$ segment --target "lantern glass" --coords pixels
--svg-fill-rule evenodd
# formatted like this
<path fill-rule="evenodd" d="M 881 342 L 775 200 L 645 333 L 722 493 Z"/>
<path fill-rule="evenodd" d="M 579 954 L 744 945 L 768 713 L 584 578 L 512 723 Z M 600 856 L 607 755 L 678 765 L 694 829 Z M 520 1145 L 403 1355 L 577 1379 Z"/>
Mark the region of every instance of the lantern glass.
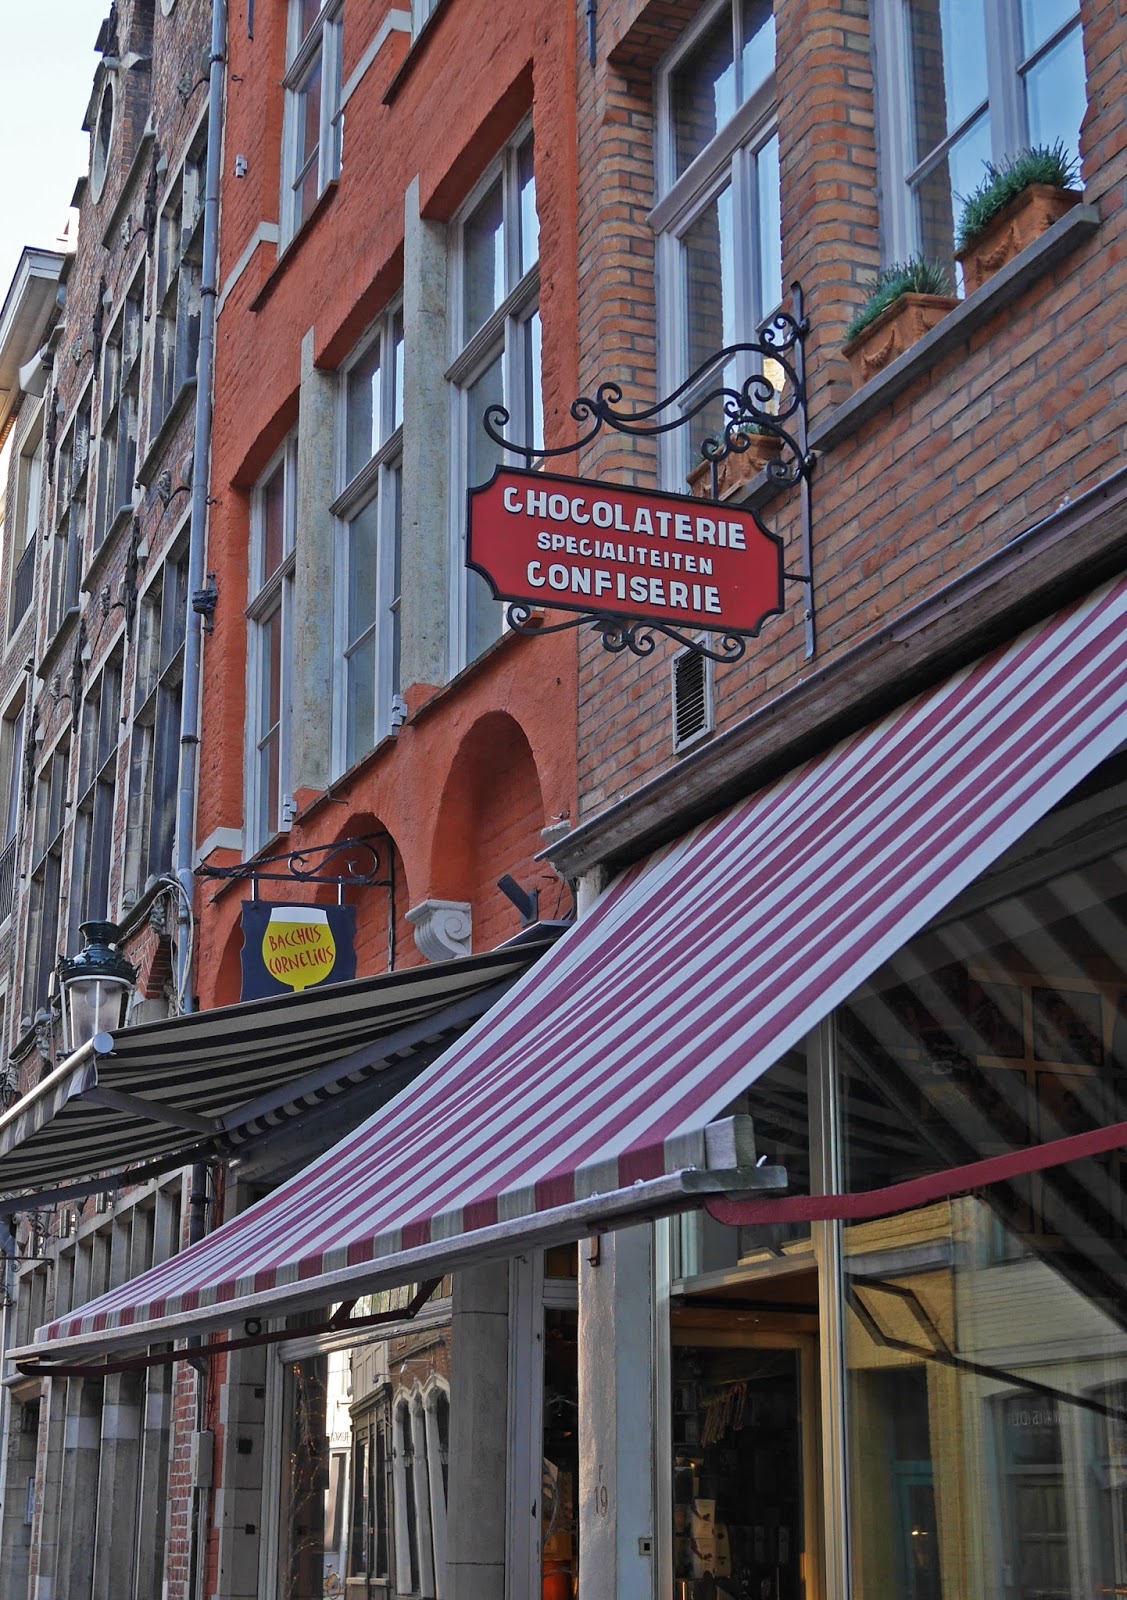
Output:
<path fill-rule="evenodd" d="M 77 1050 L 102 1032 L 111 1033 L 123 1027 L 129 997 L 136 981 L 136 970 L 115 947 L 120 935 L 117 926 L 107 922 L 86 922 L 79 928 L 85 945 L 79 954 L 60 963 L 60 976 L 65 999 L 66 1016 L 70 1050 Z"/>
<path fill-rule="evenodd" d="M 88 975 L 71 979 L 66 984 L 67 1003 L 70 1027 L 71 1048 L 75 1050 L 101 1032 L 113 1032 L 123 1026 L 129 995 L 132 985 L 123 978 Z"/>

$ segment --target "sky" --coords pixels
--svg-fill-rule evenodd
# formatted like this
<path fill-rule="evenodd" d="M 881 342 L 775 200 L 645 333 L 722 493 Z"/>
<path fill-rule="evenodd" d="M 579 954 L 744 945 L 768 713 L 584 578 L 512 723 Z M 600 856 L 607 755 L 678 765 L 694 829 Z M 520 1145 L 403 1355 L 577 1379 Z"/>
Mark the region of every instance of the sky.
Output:
<path fill-rule="evenodd" d="M 75 183 L 88 169 L 89 137 L 80 131 L 98 59 L 93 48 L 102 19 L 108 13 L 110 0 L 0 0 L 3 46 L 0 56 L 0 303 L 8 291 L 24 244 L 58 249 Z"/>

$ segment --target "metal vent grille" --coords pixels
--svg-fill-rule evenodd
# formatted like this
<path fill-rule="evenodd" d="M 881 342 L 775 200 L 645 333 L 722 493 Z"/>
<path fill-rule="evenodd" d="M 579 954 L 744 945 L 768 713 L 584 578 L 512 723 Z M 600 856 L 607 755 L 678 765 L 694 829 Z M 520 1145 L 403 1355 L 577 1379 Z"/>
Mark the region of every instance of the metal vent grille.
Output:
<path fill-rule="evenodd" d="M 711 661 L 699 653 L 687 649 L 679 652 L 672 661 L 672 696 L 673 748 L 677 752 L 713 731 L 713 693 Z"/>

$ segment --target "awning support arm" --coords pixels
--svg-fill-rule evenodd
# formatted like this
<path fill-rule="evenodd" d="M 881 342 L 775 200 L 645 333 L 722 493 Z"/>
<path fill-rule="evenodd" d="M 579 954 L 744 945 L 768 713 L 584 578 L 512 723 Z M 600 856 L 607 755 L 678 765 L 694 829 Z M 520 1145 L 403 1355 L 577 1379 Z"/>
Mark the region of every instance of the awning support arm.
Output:
<path fill-rule="evenodd" d="M 255 1332 L 236 1339 L 229 1339 L 186 1348 L 121 1358 L 103 1363 L 57 1364 L 46 1361 L 19 1361 L 14 1364 L 21 1375 L 31 1377 L 97 1378 L 212 1357 L 216 1355 L 283 1342 L 299 1336 L 305 1338 L 322 1334 L 361 1331 L 388 1323 L 413 1320 L 440 1285 L 442 1278 L 434 1278 L 422 1283 L 406 1308 L 376 1313 L 351 1320 L 349 1314 L 357 1300 L 347 1301 L 325 1322 L 296 1330 L 292 1328 L 262 1330 L 257 1318 L 244 1323 L 247 1330 L 257 1323 Z"/>
<path fill-rule="evenodd" d="M 168 1124 L 185 1129 L 196 1134 L 214 1137 L 223 1131 L 218 1121 L 203 1117 L 185 1109 L 153 1101 L 99 1084 L 82 1092 L 81 1098 L 142 1120 Z"/>

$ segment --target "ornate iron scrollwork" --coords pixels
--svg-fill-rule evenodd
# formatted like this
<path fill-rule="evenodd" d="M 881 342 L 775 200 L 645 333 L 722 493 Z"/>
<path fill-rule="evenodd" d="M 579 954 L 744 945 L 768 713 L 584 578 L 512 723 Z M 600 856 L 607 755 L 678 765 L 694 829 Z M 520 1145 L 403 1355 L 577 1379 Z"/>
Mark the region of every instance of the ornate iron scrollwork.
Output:
<path fill-rule="evenodd" d="M 391 838 L 386 834 L 374 834 L 306 848 L 286 854 L 262 857 L 228 866 L 217 866 L 201 863 L 194 869 L 198 877 L 224 880 L 239 879 L 251 881 L 256 899 L 258 881 L 300 882 L 308 884 L 337 886 L 341 891 L 348 886 L 393 887 L 393 866 L 390 860 L 386 869 L 382 869 L 376 844 Z M 339 859 L 339 869 L 334 872 L 327 870 Z M 381 876 L 381 870 L 386 870 L 387 876 Z"/>
<path fill-rule="evenodd" d="M 571 444 L 551 447 L 520 442 L 505 435 L 512 416 L 502 404 L 486 407 L 483 429 L 495 446 L 523 458 L 529 467 L 577 453 L 595 440 L 605 427 L 637 438 L 655 438 L 686 426 L 711 408 L 721 405 L 726 421 L 721 431 L 702 440 L 699 457 L 711 467 L 711 499 L 719 500 L 719 468 L 726 459 L 749 452 L 757 435 L 778 440 L 779 452 L 763 469 L 769 483 L 779 488 L 802 487 L 802 571 L 784 571 L 786 580 L 803 584 L 808 589 L 805 616 L 807 656 L 815 653 L 811 566 L 810 482 L 816 461 L 807 444 L 807 393 L 803 342 L 809 329 L 799 284 L 791 289 L 793 311 L 780 310 L 761 330 L 757 340 L 728 345 L 715 353 L 668 395 L 649 406 L 623 410 L 623 388 L 613 380 L 600 384 L 593 395 L 580 396 L 569 406 L 571 418 L 584 430 Z M 654 652 L 657 633 L 718 662 L 736 662 L 744 656 L 749 635 L 721 631 L 712 646 L 679 628 L 654 619 L 582 612 L 566 622 L 545 623 L 527 602 L 510 602 L 507 608 L 508 623 L 516 632 L 552 633 L 586 625 L 601 636 L 604 648 L 615 655 L 627 651 L 644 658 Z M 781 386 L 760 366 L 739 382 L 726 376 L 734 363 L 751 361 L 774 363 L 782 375 Z M 708 386 L 711 373 L 720 381 Z"/>

